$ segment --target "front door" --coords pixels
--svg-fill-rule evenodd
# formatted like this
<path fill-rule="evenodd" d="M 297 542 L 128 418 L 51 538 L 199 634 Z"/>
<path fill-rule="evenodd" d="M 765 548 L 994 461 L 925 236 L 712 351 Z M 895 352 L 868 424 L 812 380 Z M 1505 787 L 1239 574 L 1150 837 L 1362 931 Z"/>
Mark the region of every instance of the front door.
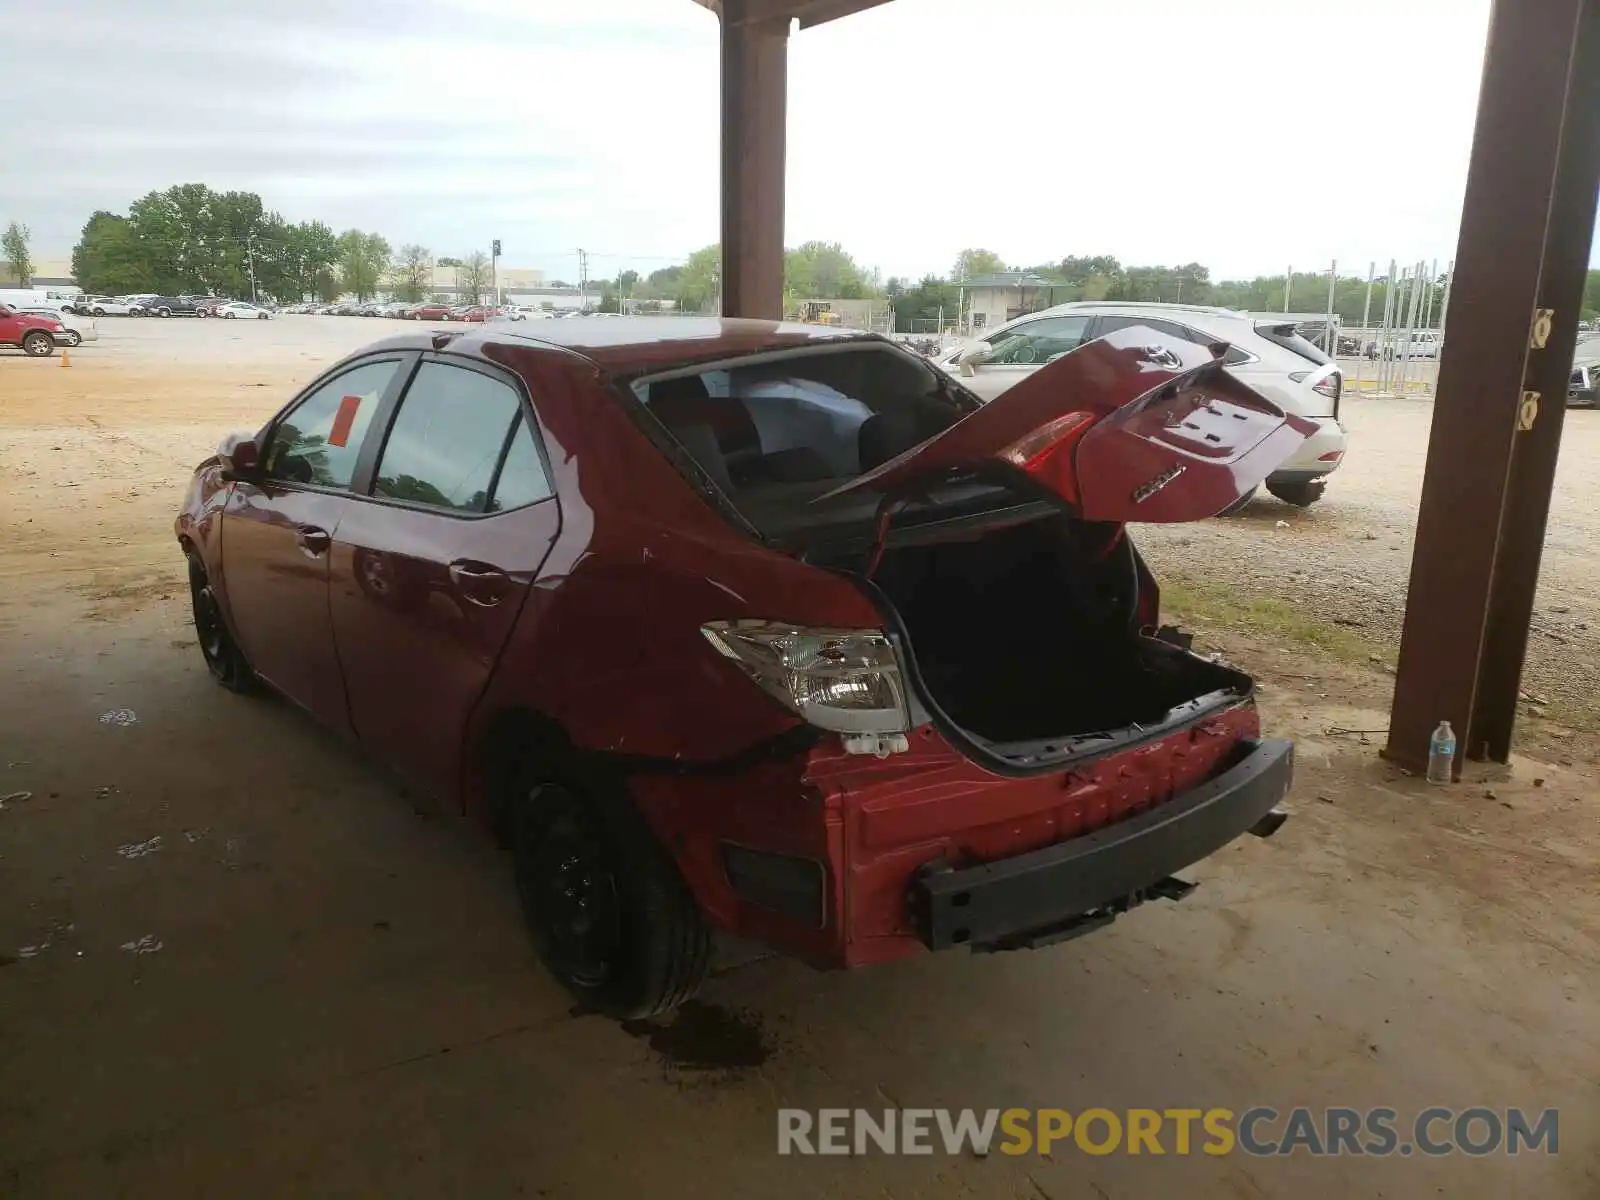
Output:
<path fill-rule="evenodd" d="M 393 764 L 435 795 L 454 794 L 466 724 L 559 529 L 559 510 L 524 399 L 511 376 L 467 362 L 425 359 L 401 399 L 373 473 L 370 497 L 353 501 L 334 538 L 330 587 L 332 622 L 356 734 L 374 757 Z"/>
<path fill-rule="evenodd" d="M 317 384 L 278 420 L 265 436 L 261 471 L 235 484 L 222 517 L 222 576 L 232 628 L 251 666 L 269 683 L 331 727 L 348 732 L 350 725 L 340 668 L 335 654 L 328 600 L 328 569 L 334 534 L 351 506 L 349 489 L 368 426 L 385 393 L 396 384 L 403 359 L 397 356 L 366 361 Z"/>

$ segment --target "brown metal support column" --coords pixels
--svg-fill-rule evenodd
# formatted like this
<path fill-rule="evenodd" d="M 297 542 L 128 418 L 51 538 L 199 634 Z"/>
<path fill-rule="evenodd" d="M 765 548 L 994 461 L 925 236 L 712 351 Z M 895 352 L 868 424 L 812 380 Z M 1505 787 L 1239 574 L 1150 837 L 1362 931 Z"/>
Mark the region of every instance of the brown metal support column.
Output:
<path fill-rule="evenodd" d="M 1538 297 L 1569 77 L 1580 13 L 1590 0 L 1497 0 L 1493 7 L 1452 287 L 1450 326 L 1439 373 L 1386 756 L 1415 769 L 1425 765 L 1430 734 L 1441 718 L 1451 721 L 1461 750 L 1481 755 L 1483 748 L 1467 745 L 1484 654 L 1493 575 L 1528 356 L 1529 332 Z"/>
<path fill-rule="evenodd" d="M 788 17 L 757 19 L 751 0 L 721 0 L 722 221 L 722 314 L 776 320 L 782 317 L 783 278 Z"/>
<path fill-rule="evenodd" d="M 1492 586 L 1487 633 L 1467 745 L 1469 755 L 1508 762 L 1565 413 L 1565 397 L 1574 354 L 1600 187 L 1600 1 L 1584 0 L 1569 78 L 1558 163 L 1537 305 L 1552 315 L 1534 331 L 1523 391 L 1538 393 L 1537 405 L 1527 410 L 1534 423 L 1516 433 Z"/>

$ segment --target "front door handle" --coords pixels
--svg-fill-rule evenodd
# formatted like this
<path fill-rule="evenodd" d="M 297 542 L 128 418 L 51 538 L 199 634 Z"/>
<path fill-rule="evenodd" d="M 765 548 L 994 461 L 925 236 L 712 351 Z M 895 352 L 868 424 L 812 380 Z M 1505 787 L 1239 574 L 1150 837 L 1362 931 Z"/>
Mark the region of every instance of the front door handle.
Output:
<path fill-rule="evenodd" d="M 503 598 L 508 578 L 504 571 L 492 565 L 471 560 L 457 560 L 449 565 L 448 572 L 451 580 L 458 592 L 470 602 L 485 607 L 497 605 Z"/>
<path fill-rule="evenodd" d="M 318 557 L 327 551 L 331 543 L 331 535 L 326 531 L 313 526 L 302 526 L 298 531 L 296 541 L 300 549 L 312 557 Z"/>

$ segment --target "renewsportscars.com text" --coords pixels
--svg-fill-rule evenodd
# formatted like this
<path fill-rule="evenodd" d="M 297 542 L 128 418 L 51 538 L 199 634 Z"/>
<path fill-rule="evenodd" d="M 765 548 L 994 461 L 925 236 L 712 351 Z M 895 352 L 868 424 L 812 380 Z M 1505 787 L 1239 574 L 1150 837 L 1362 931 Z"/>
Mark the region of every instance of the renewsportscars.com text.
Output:
<path fill-rule="evenodd" d="M 777 1130 L 779 1155 L 970 1154 L 1038 1155 L 1074 1149 L 1086 1154 L 1177 1155 L 1201 1154 L 1424 1156 L 1559 1153 L 1559 1110 L 1429 1107 L 1404 1120 L 1394 1108 L 1299 1107 L 1283 1110 L 1258 1105 L 1240 1112 L 1225 1108 L 1085 1109 L 1075 1113 L 1064 1109 L 779 1109 Z"/>

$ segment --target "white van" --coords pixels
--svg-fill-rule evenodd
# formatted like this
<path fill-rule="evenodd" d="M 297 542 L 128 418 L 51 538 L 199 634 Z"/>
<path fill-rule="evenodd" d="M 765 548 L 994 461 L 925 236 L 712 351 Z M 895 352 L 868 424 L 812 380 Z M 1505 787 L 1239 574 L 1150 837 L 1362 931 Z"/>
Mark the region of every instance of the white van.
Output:
<path fill-rule="evenodd" d="M 0 289 L 0 302 L 14 309 L 49 307 L 58 311 L 62 310 L 65 305 L 62 301 L 50 298 L 47 292 L 42 289 Z"/>

